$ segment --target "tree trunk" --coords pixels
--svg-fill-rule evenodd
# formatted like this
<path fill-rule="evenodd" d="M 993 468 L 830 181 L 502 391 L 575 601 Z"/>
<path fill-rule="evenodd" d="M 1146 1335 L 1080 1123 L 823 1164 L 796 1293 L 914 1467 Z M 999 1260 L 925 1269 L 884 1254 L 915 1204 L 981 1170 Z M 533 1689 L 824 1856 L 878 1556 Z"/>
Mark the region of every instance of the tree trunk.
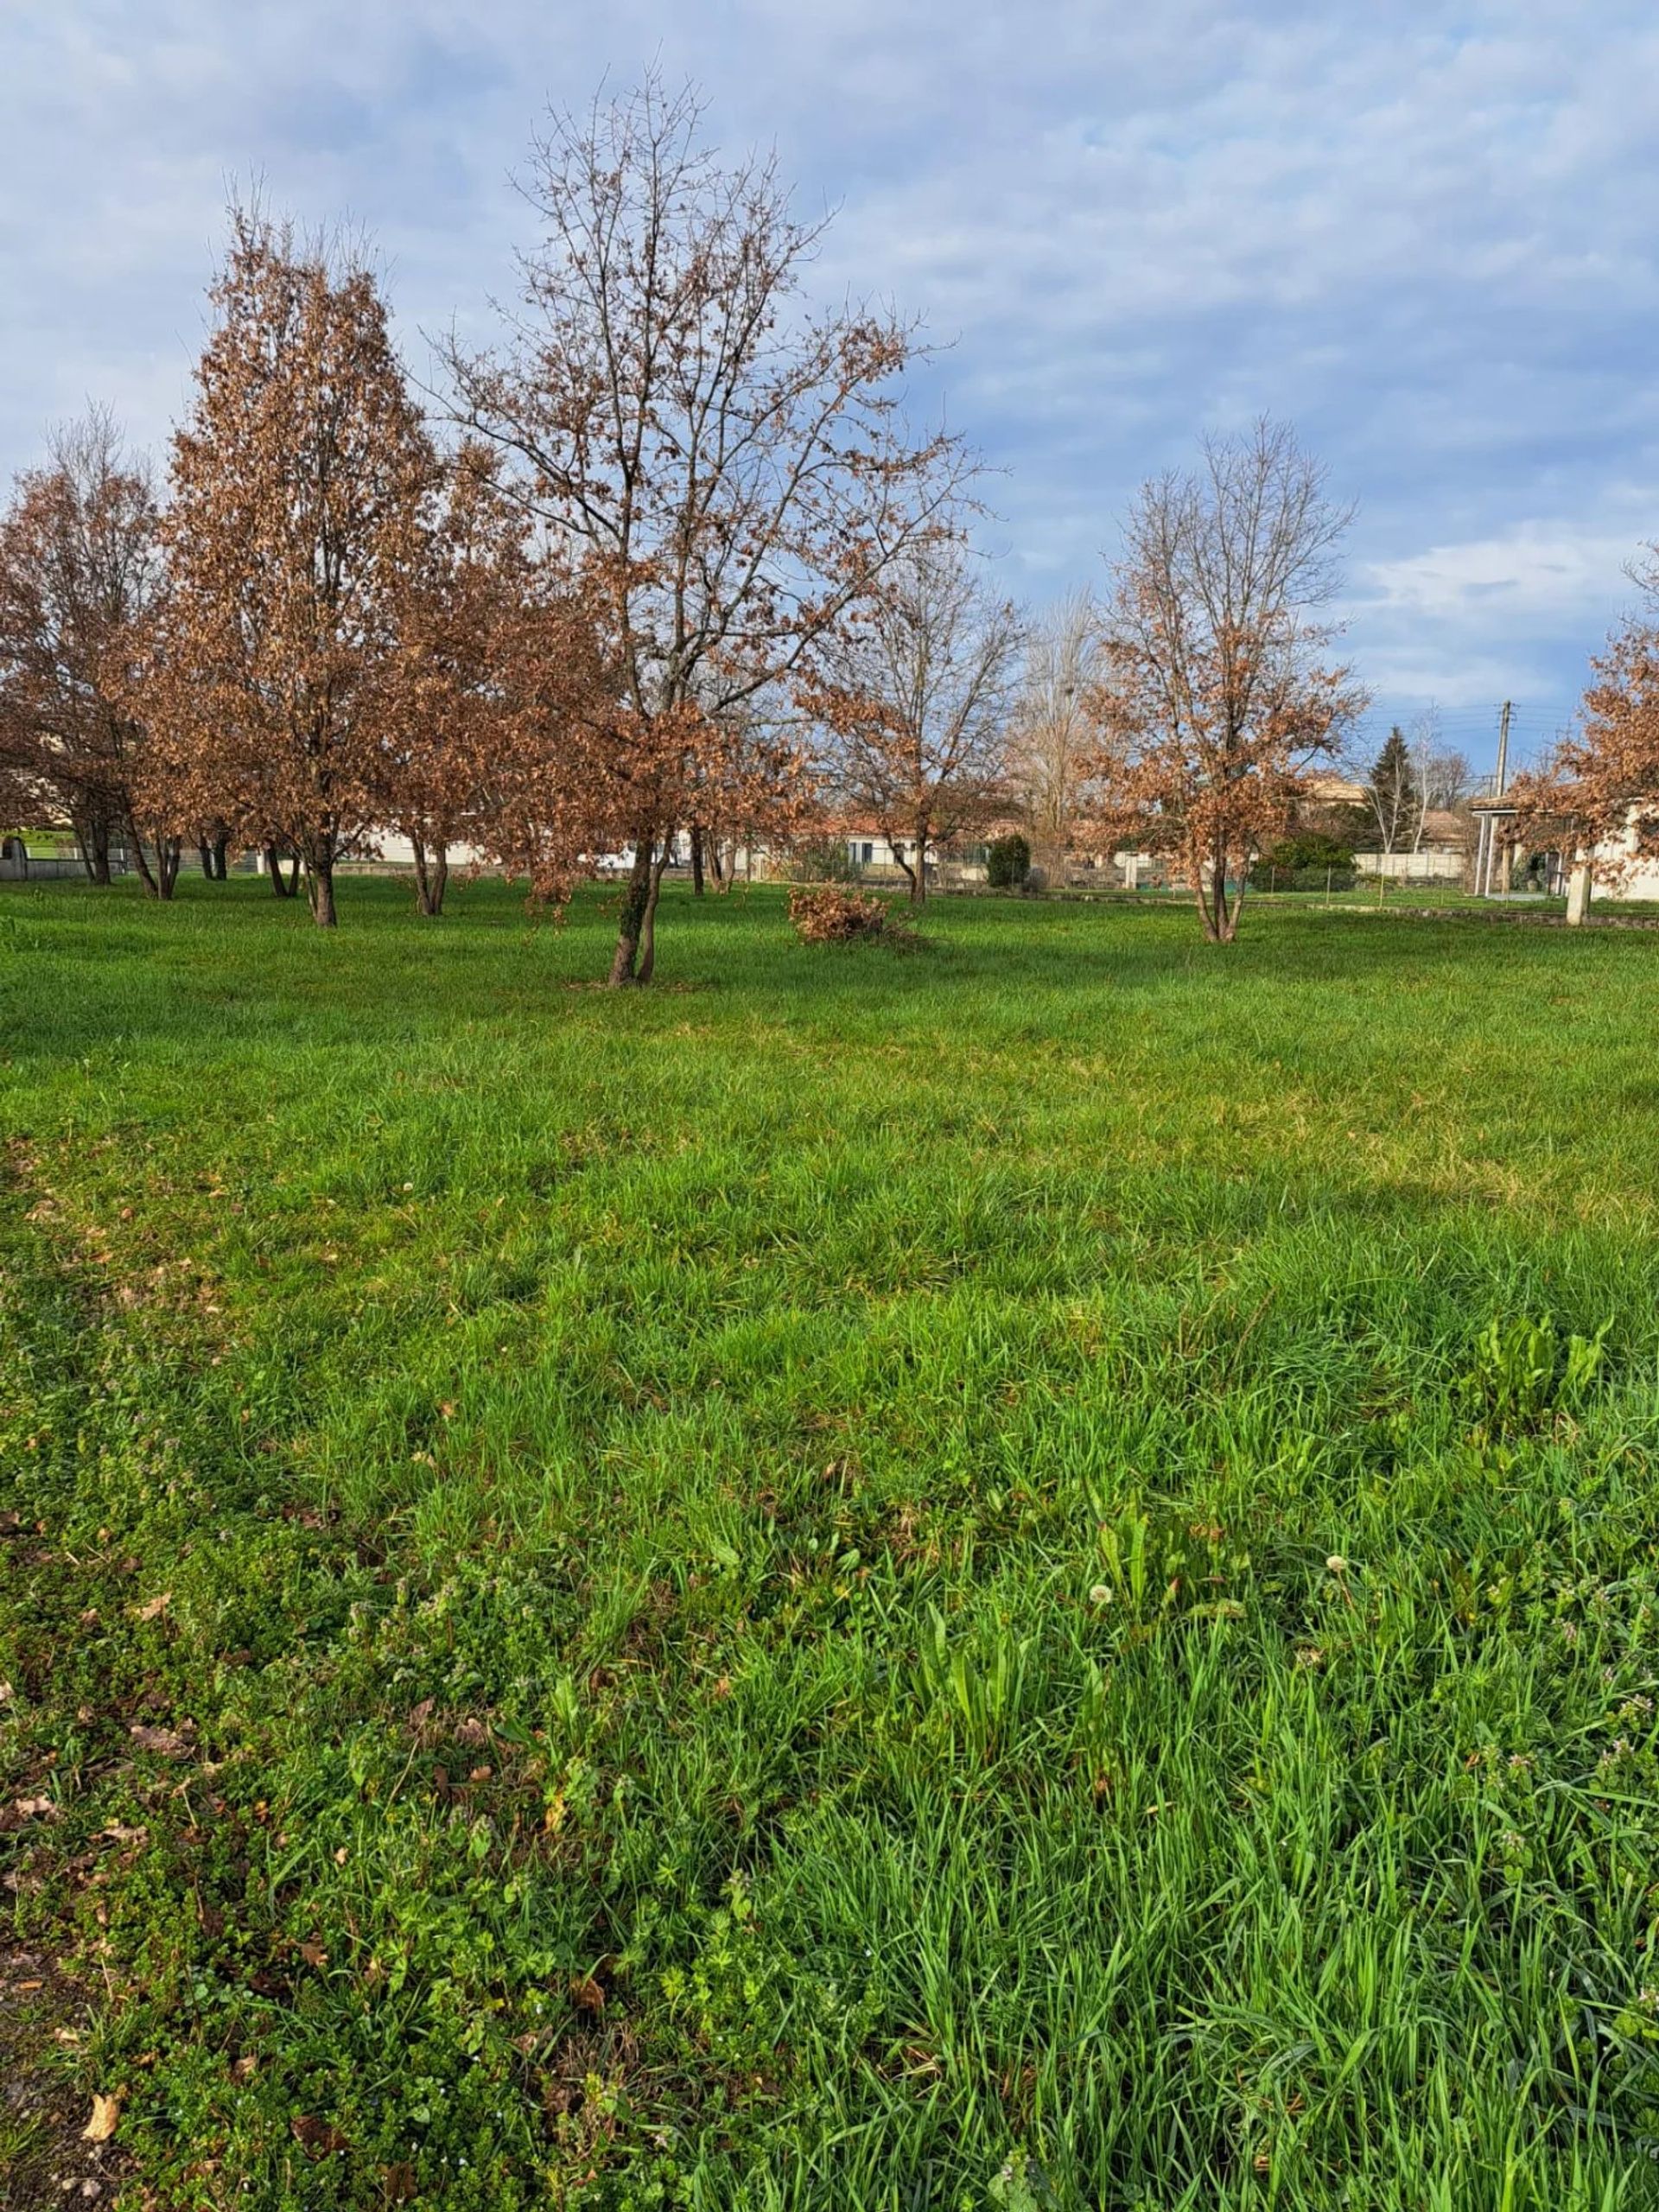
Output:
<path fill-rule="evenodd" d="M 228 832 L 220 831 L 213 840 L 208 849 L 213 863 L 212 874 L 214 880 L 221 881 L 227 880 L 227 867 Z"/>
<path fill-rule="evenodd" d="M 111 841 L 109 824 L 106 820 L 93 816 L 84 826 L 77 826 L 76 834 L 87 877 L 95 886 L 108 887 L 111 883 Z"/>
<path fill-rule="evenodd" d="M 608 980 L 611 988 L 619 988 L 636 983 L 639 944 L 648 904 L 653 904 L 653 841 L 649 836 L 636 842 L 634 858 L 622 901 L 617 942 Z"/>
<path fill-rule="evenodd" d="M 334 880 L 334 854 L 332 849 L 321 848 L 308 861 L 305 876 L 307 897 L 314 921 L 320 928 L 332 929 L 338 926 Z"/>
<path fill-rule="evenodd" d="M 137 825 L 129 823 L 128 831 L 130 845 L 147 895 L 162 902 L 172 899 L 176 884 L 183 844 L 180 838 L 158 833 L 155 842 L 153 869 Z"/>
<path fill-rule="evenodd" d="M 270 879 L 274 895 L 282 899 L 292 899 L 297 896 L 301 877 L 301 856 L 296 851 L 289 854 L 288 873 L 284 874 L 281 849 L 269 844 L 264 849 L 267 870 Z"/>
<path fill-rule="evenodd" d="M 1212 944 L 1220 943 L 1219 923 L 1216 909 L 1213 878 L 1206 881 L 1201 874 L 1198 887 L 1197 901 L 1206 940 Z"/>
<path fill-rule="evenodd" d="M 690 830 L 690 858 L 693 894 L 697 897 L 702 897 L 705 892 L 704 877 L 704 841 L 702 826 L 694 822 Z"/>
<path fill-rule="evenodd" d="M 661 853 L 652 866 L 649 893 L 643 918 L 636 982 L 643 986 L 651 981 L 654 968 L 655 921 L 662 878 L 671 849 L 671 840 L 664 840 Z"/>
<path fill-rule="evenodd" d="M 424 916 L 435 918 L 442 912 L 448 872 L 446 845 L 439 843 L 429 850 L 423 840 L 411 837 L 416 877 L 417 909 Z"/>
<path fill-rule="evenodd" d="M 162 890 L 156 874 L 152 873 L 141 836 L 135 824 L 129 823 L 126 828 L 130 848 L 148 896 L 157 899 L 167 895 Z M 157 861 L 159 865 L 162 856 L 158 849 Z"/>
<path fill-rule="evenodd" d="M 1224 868 L 1222 891 L 1222 932 L 1219 942 L 1230 944 L 1236 938 L 1248 882 L 1248 868 L 1242 864 L 1240 877 L 1230 905 L 1227 899 Z"/>
<path fill-rule="evenodd" d="M 1581 926 L 1586 919 L 1590 910 L 1592 887 L 1592 866 L 1589 856 L 1580 854 L 1574 859 L 1569 880 L 1566 919 L 1568 926 Z"/>
<path fill-rule="evenodd" d="M 1238 910 L 1243 895 L 1242 883 L 1237 895 L 1230 904 L 1227 890 L 1225 851 L 1211 855 L 1194 868 L 1198 904 L 1207 942 L 1218 944 L 1231 944 L 1236 934 Z"/>
<path fill-rule="evenodd" d="M 1033 867 L 1043 872 L 1049 885 L 1065 887 L 1067 881 L 1067 847 L 1062 837 L 1054 835 L 1040 836 L 1033 840 Z"/>
<path fill-rule="evenodd" d="M 919 842 L 915 845 L 916 860 L 914 864 L 906 858 L 903 842 L 889 836 L 889 845 L 896 863 L 903 872 L 909 886 L 909 902 L 912 906 L 922 905 L 925 897 L 925 851 Z"/>

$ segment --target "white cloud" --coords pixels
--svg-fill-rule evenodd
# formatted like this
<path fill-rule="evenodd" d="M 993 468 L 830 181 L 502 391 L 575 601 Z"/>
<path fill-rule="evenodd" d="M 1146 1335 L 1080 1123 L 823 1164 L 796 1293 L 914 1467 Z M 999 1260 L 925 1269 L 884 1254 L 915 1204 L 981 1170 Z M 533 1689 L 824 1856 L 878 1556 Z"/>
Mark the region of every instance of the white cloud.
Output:
<path fill-rule="evenodd" d="M 1636 549 L 1630 534 L 1587 532 L 1568 521 L 1528 521 L 1497 537 L 1437 546 L 1398 559 L 1365 563 L 1358 576 L 1358 602 L 1371 610 L 1446 623 L 1603 618 L 1622 600 L 1633 596 L 1624 571 Z"/>
<path fill-rule="evenodd" d="M 819 273 L 824 284 L 892 295 L 954 342 L 925 387 L 1009 474 L 993 483 L 1014 582 L 1042 590 L 1091 568 L 1133 484 L 1189 448 L 1195 430 L 1268 410 L 1295 418 L 1363 510 L 1355 537 L 1352 649 L 1382 690 L 1536 687 L 1570 698 L 1582 659 L 1624 598 L 1619 563 L 1659 522 L 1638 493 L 1659 482 L 1659 399 L 1649 368 L 1659 286 L 1649 217 L 1659 177 L 1659 28 L 1641 0 L 1247 1 L 1104 10 L 1094 0 L 1008 8 L 997 0 L 729 0 L 721 7 L 620 0 L 604 15 L 528 0 L 27 0 L 10 10 L 0 99 L 0 229 L 11 307 L 0 394 L 0 468 L 29 461 L 49 419 L 105 396 L 154 443 L 181 397 L 228 180 L 262 175 L 271 199 L 312 219 L 348 212 L 378 235 L 410 342 L 455 312 L 480 328 L 484 296 L 507 289 L 526 213 L 505 183 L 547 94 L 581 105 L 607 68 L 625 83 L 652 57 L 706 84 L 712 134 L 731 145 L 774 139 L 807 204 L 842 202 Z"/>

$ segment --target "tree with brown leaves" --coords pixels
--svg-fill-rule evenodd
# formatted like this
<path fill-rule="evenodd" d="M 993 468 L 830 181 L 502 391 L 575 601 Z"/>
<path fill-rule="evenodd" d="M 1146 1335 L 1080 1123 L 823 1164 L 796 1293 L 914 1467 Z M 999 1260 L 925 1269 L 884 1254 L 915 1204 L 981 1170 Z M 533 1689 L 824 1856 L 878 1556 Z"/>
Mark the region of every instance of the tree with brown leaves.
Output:
<path fill-rule="evenodd" d="M 618 709 L 588 728 L 592 803 L 562 816 L 569 834 L 610 821 L 630 861 L 610 981 L 619 985 L 645 979 L 658 889 L 676 835 L 694 823 L 749 822 L 795 804 L 799 772 L 777 709 L 795 677 L 854 602 L 922 531 L 963 466 L 953 441 L 906 436 L 896 413 L 895 385 L 917 352 L 912 330 L 886 313 L 807 311 L 801 281 L 823 228 L 797 221 L 771 161 L 724 166 L 702 145 L 700 105 L 650 76 L 637 93 L 552 119 L 524 188 L 545 233 L 523 263 L 523 303 L 502 351 L 478 357 L 449 348 L 462 420 L 513 458 L 523 497 L 569 551 L 601 621 Z M 590 855 L 571 849 L 547 874 L 562 881 Z"/>
<path fill-rule="evenodd" d="M 447 499 L 405 606 L 397 683 L 402 719 L 385 754 L 383 815 L 410 837 L 416 861 L 418 905 L 428 914 L 441 911 L 449 848 L 463 841 L 512 874 L 528 875 L 536 899 L 559 904 L 569 894 L 575 868 L 612 849 L 621 834 L 608 758 L 613 721 L 620 708 L 593 610 L 557 547 L 537 543 L 535 523 L 521 502 L 505 495 L 495 453 L 467 442 L 451 465 Z"/>
<path fill-rule="evenodd" d="M 802 696 L 826 734 L 825 779 L 850 817 L 879 825 L 909 882 L 912 905 L 925 900 L 929 853 L 984 826 L 1009 800 L 1007 770 L 1007 722 L 1023 640 L 1021 620 L 1011 601 L 996 597 L 961 539 L 944 537 L 915 543 L 885 571 L 878 586 L 849 615 Z"/>
<path fill-rule="evenodd" d="M 1128 518 L 1108 615 L 1105 675 L 1090 702 L 1102 739 L 1097 757 L 1104 827 L 1122 842 L 1171 855 L 1192 883 L 1207 939 L 1231 942 L 1252 856 L 1285 830 L 1312 763 L 1332 755 L 1364 698 L 1348 669 L 1330 660 L 1336 629 L 1319 616 L 1334 588 L 1333 552 L 1352 512 L 1330 501 L 1324 470 L 1300 450 L 1289 429 L 1263 421 L 1243 438 L 1206 440 L 1197 470 L 1170 473 L 1143 486 Z"/>
<path fill-rule="evenodd" d="M 54 436 L 47 466 L 21 476 L 11 506 L 0 519 L 0 751 L 18 797 L 69 817 L 90 878 L 101 885 L 111 881 L 112 840 L 123 839 L 151 896 L 170 896 L 180 852 L 156 749 L 130 699 L 133 658 L 159 585 L 158 513 L 148 469 L 127 456 L 110 416 L 95 411 Z"/>
<path fill-rule="evenodd" d="M 1659 860 L 1659 622 L 1641 618 L 1627 620 L 1593 663 L 1577 733 L 1561 738 L 1545 768 L 1517 777 L 1508 795 L 1517 810 L 1512 833 L 1562 847 L 1570 868 L 1568 921 L 1576 925 L 1586 918 L 1596 878 L 1617 891 L 1643 863 Z"/>
<path fill-rule="evenodd" d="M 384 823 L 401 830 L 412 846 L 418 911 L 431 918 L 442 912 L 452 848 L 463 842 L 486 842 L 481 803 L 499 774 L 503 756 L 518 739 L 518 657 L 527 649 L 522 617 L 533 586 L 527 521 L 521 510 L 501 498 L 493 454 L 470 443 L 454 456 L 445 472 L 442 493 L 423 526 L 419 556 L 400 572 L 395 651 L 379 671 L 385 691 L 377 811 Z"/>
<path fill-rule="evenodd" d="M 170 575 L 150 662 L 156 722 L 169 729 L 186 808 L 194 819 L 223 813 L 240 841 L 296 855 L 317 924 L 335 925 L 334 866 L 373 830 L 384 791 L 383 759 L 406 705 L 392 677 L 409 574 L 422 560 L 435 458 L 391 342 L 385 306 L 370 270 L 245 211 L 234 212 L 230 252 L 212 294 L 217 323 L 197 370 L 194 404 L 172 448 L 172 498 L 163 528 Z"/>

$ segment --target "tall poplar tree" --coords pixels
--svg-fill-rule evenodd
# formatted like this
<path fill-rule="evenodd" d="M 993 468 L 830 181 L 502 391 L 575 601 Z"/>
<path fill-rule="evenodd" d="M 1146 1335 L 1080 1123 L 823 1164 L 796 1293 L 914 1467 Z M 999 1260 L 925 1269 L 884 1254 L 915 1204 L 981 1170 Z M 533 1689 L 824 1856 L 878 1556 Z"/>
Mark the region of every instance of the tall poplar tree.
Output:
<path fill-rule="evenodd" d="M 385 304 L 371 271 L 249 212 L 236 210 L 226 263 L 212 292 L 216 323 L 197 370 L 194 407 L 174 442 L 164 537 L 170 575 L 153 664 L 158 714 L 164 715 L 200 815 L 224 815 L 242 843 L 285 848 L 299 856 L 315 922 L 334 926 L 335 863 L 376 826 L 384 807 L 385 753 L 408 703 L 394 674 L 410 577 L 423 562 L 436 460 L 391 340 Z"/>

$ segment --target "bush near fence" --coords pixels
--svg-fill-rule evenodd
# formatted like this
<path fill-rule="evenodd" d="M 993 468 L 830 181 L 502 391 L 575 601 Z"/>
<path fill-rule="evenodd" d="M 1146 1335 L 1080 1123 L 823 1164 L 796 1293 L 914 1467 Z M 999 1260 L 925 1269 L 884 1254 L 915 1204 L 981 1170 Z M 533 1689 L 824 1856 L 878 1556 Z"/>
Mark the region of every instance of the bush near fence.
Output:
<path fill-rule="evenodd" d="M 1251 870 L 1249 880 L 1250 887 L 1257 891 L 1294 892 L 1303 893 L 1353 890 L 1358 879 L 1354 868 L 1276 868 L 1268 863 L 1258 863 Z"/>

